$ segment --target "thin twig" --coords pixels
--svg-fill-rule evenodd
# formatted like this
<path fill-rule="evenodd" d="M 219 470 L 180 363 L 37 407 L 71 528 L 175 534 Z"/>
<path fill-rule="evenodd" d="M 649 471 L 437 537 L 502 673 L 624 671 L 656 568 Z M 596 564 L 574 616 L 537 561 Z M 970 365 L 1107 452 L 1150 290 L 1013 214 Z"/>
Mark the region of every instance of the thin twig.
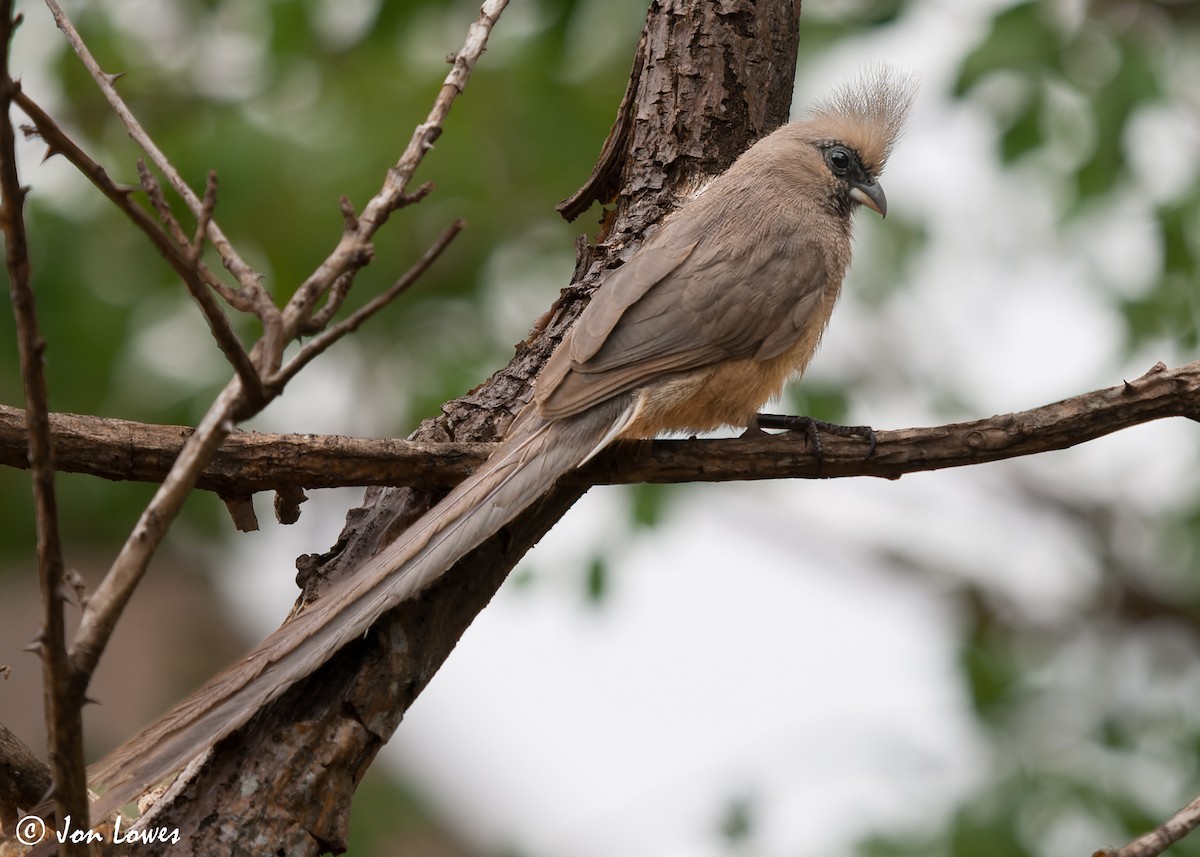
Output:
<path fill-rule="evenodd" d="M 1173 844 L 1180 841 L 1200 825 L 1200 796 L 1199 796 L 1154 830 L 1117 849 L 1103 849 L 1094 853 L 1093 857 L 1156 857 L 1162 854 Z"/>
<path fill-rule="evenodd" d="M 216 174 L 209 173 L 204 204 L 194 237 L 188 239 L 172 212 L 153 176 L 140 159 L 137 163 L 138 173 L 143 186 L 164 225 L 175 238 L 180 264 L 175 267 L 202 313 L 216 343 L 241 380 L 249 405 L 261 406 L 265 395 L 259 373 L 223 311 L 199 275 L 205 225 L 211 221 L 212 210 L 215 206 Z"/>
<path fill-rule="evenodd" d="M 353 283 L 353 274 L 347 271 L 336 279 L 329 290 L 325 304 L 310 316 L 302 331 L 304 335 L 313 335 L 325 329 L 344 302 Z"/>
<path fill-rule="evenodd" d="M 462 49 L 454 55 L 453 64 L 425 121 L 417 126 L 407 147 L 395 165 L 388 170 L 383 186 L 356 217 L 344 202 L 342 208 L 347 224 L 353 223 L 354 228 L 345 230 L 336 248 L 297 290 L 283 311 L 284 341 L 292 341 L 306 326 L 306 321 L 320 298 L 339 278 L 348 273 L 352 275 L 370 260 L 370 239 L 393 211 L 422 197 L 432 186 L 426 185 L 413 194 L 406 193 L 406 188 L 417 168 L 441 132 L 443 123 L 454 101 L 464 90 L 475 64 L 484 51 L 491 31 L 509 0 L 486 0 L 481 7 L 479 16 L 469 29 Z"/>
<path fill-rule="evenodd" d="M 23 126 L 27 136 L 38 135 L 48 147 L 46 158 L 60 154 L 73 165 L 148 237 L 157 249 L 178 273 L 182 260 L 176 246 L 144 209 L 132 202 L 131 195 L 133 188 L 116 184 L 108 175 L 106 170 L 83 151 L 39 105 L 23 92 L 17 92 L 15 102 L 33 122 L 33 127 Z M 218 293 L 235 309 L 245 312 L 254 312 L 256 306 L 241 292 L 231 288 L 212 272 L 203 262 L 196 266 L 206 285 Z"/>
<path fill-rule="evenodd" d="M 14 100 L 33 122 L 37 133 L 48 146 L 47 156 L 61 154 L 78 169 L 146 235 L 183 281 L 199 305 L 216 341 L 253 399 L 262 396 L 259 374 L 224 314 L 208 292 L 213 289 L 237 310 L 254 313 L 267 324 L 269 319 L 278 328 L 278 311 L 272 306 L 269 314 L 253 301 L 254 293 L 229 289 L 202 261 L 181 249 L 192 245 L 172 214 L 156 181 L 141 160 L 137 165 L 142 185 L 163 222 L 171 232 L 170 236 L 139 206 L 132 202 L 129 188 L 118 186 L 103 167 L 84 152 L 39 105 L 22 92 L 18 92 Z"/>
<path fill-rule="evenodd" d="M 189 239 L 182 226 L 172 211 L 158 182 L 143 160 L 139 158 L 136 162 L 136 169 L 142 189 L 147 195 L 152 207 L 158 215 L 161 224 L 174 241 L 177 248 L 189 247 Z"/>
<path fill-rule="evenodd" d="M 215 171 L 210 170 L 206 178 L 206 183 L 201 212 L 197 219 L 195 230 L 188 247 L 187 257 L 193 267 L 197 266 L 203 252 L 205 235 L 214 215 L 216 204 L 217 176 Z"/>
<path fill-rule="evenodd" d="M 12 33 L 21 20 L 13 17 L 12 0 L 0 0 L 0 207 L 0 222 L 5 234 L 6 261 L 27 407 L 26 420 L 35 514 L 39 576 L 43 606 L 40 648 L 44 678 L 43 693 L 55 806 L 59 818 L 71 815 L 83 829 L 87 827 L 88 809 L 81 715 L 84 685 L 73 672 L 67 656 L 64 614 L 64 566 L 59 533 L 54 481 L 55 468 L 43 358 L 45 343 L 40 333 L 30 275 L 24 208 L 26 190 L 21 186 L 17 169 L 15 132 L 11 120 L 11 105 L 20 85 L 9 76 L 9 51 Z M 75 843 L 64 848 L 62 853 L 86 855 L 86 845 Z"/>
<path fill-rule="evenodd" d="M 203 203 L 145 131 L 117 92 L 114 85 L 115 77 L 103 71 L 57 0 L 44 0 L 58 26 L 126 128 L 130 136 L 146 153 L 156 167 L 167 179 L 171 186 L 182 199 L 195 217 L 200 218 L 203 208 Z M 215 221 L 209 221 L 207 235 L 226 267 L 243 289 L 253 294 L 261 290 L 257 273 L 242 259 Z"/>
<path fill-rule="evenodd" d="M 448 245 L 465 226 L 465 222 L 460 219 L 453 222 L 409 269 L 385 292 L 373 298 L 366 304 L 348 317 L 311 340 L 275 375 L 267 380 L 268 389 L 280 390 L 297 372 L 343 337 L 355 330 L 371 317 L 387 306 L 411 286 L 440 255 Z"/>

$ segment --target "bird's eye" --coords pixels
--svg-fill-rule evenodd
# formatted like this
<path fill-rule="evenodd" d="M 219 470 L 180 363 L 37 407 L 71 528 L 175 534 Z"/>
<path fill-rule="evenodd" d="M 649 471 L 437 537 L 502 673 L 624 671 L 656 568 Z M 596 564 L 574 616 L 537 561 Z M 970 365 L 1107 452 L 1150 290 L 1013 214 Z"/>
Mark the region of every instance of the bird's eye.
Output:
<path fill-rule="evenodd" d="M 847 174 L 850 171 L 855 159 L 852 153 L 842 146 L 832 146 L 826 152 L 826 160 L 830 169 L 835 175 L 840 176 Z"/>

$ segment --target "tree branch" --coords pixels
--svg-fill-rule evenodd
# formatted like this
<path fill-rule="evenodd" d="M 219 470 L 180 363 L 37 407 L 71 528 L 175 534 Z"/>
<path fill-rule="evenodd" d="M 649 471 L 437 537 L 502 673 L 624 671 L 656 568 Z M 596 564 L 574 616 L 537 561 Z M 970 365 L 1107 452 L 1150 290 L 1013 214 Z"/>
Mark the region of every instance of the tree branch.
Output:
<path fill-rule="evenodd" d="M 460 219 L 453 222 L 409 269 L 385 292 L 374 297 L 363 306 L 343 320 L 306 343 L 294 357 L 281 370 L 268 380 L 268 384 L 276 389 L 280 389 L 302 368 L 342 338 L 356 330 L 370 318 L 389 305 L 412 285 L 440 255 L 465 226 L 465 222 Z M 348 275 L 343 275 L 333 286 L 332 300 L 340 301 L 339 293 L 348 288 Z"/>
<path fill-rule="evenodd" d="M 24 92 L 17 92 L 15 102 L 33 122 L 33 127 L 22 126 L 27 136 L 39 135 L 47 146 L 46 158 L 57 154 L 63 156 L 144 233 L 159 252 L 182 277 L 186 265 L 178 246 L 184 239 L 182 233 L 173 241 L 144 209 L 132 202 L 131 195 L 132 188 L 119 186 L 111 179 L 102 165 L 95 161 L 61 129 L 57 122 Z M 231 288 L 212 272 L 202 261 L 194 266 L 206 284 L 221 295 L 232 307 L 243 312 L 255 312 L 255 306 L 246 295 Z"/>
<path fill-rule="evenodd" d="M 87 676 L 91 675 L 124 609 L 149 565 L 149 561 L 182 507 L 195 482 L 233 426 L 233 418 L 239 407 L 242 387 L 235 378 L 218 396 L 194 431 L 188 436 L 165 478 L 145 508 L 108 571 L 87 603 L 71 647 L 71 657 L 76 670 Z"/>
<path fill-rule="evenodd" d="M 212 218 L 212 181 L 203 201 L 198 199 L 146 133 L 112 87 L 114 77 L 103 72 L 56 0 L 45 0 L 56 21 L 130 133 L 168 179 L 197 219 L 197 237 L 187 240 L 161 198 L 154 201 L 176 241 L 157 227 L 145 230 L 170 259 L 198 299 L 218 341 L 239 372 L 215 400 L 194 433 L 189 434 L 166 477 L 143 512 L 107 574 L 87 604 L 70 650 L 72 665 L 86 683 L 132 594 L 148 567 L 149 561 L 211 457 L 238 420 L 252 416 L 280 392 L 291 374 L 279 377 L 265 396 L 259 374 L 277 373 L 285 344 L 302 332 L 310 332 L 311 304 L 305 305 L 303 285 L 286 309 L 302 322 L 285 332 L 282 323 L 283 315 L 257 286 L 257 275 L 240 259 Z M 211 297 L 199 282 L 199 232 L 206 233 L 241 286 L 240 295 L 263 322 L 264 334 L 249 355 L 257 364 L 252 368 L 240 359 L 240 343 L 224 334 L 228 327 Z M 476 59 L 482 52 L 491 28 L 507 0 L 488 0 L 468 35 L 465 48 L 447 82 L 453 93 L 443 87 L 430 118 L 414 136 L 414 143 L 401 160 L 415 168 L 432 142 L 455 94 L 461 91 Z M 428 188 L 408 195 L 396 179 L 410 174 L 393 167 L 380 191 L 368 206 L 377 222 L 372 225 L 357 219 L 358 232 L 369 237 L 392 209 L 419 199 Z M 351 275 L 370 260 L 370 243 L 353 242 L 353 252 L 340 259 L 341 269 L 329 269 L 329 259 L 317 270 L 330 272 L 345 292 Z M 390 297 L 370 303 L 370 310 L 347 320 L 353 325 L 360 324 Z M 93 164 L 88 176 L 105 184 L 107 175 Z M 156 185 L 143 170 L 143 181 L 153 198 Z M 294 495 L 282 507 L 288 515 L 298 506 Z M 324 292 L 309 290 L 305 294 L 314 301 Z M 393 298 L 407 283 L 403 281 L 389 293 Z M 318 352 L 309 352 L 297 366 L 301 367 Z M 77 146 L 59 147 L 81 157 Z M 129 214 L 145 228 L 145 217 Z M 65 137 L 55 125 L 48 131 Z M 133 208 L 124 200 L 127 213 Z"/>
<path fill-rule="evenodd" d="M 1196 418 L 1200 401 L 1200 361 L 1170 370 L 1159 364 L 1135 380 L 1025 411 L 941 426 L 877 431 L 875 452 L 867 457 L 868 443 L 864 439 L 821 434 L 821 456 L 814 454 L 805 433 L 762 434 L 733 439 L 679 440 L 623 443 L 564 480 L 575 485 L 741 481 L 787 478 L 833 478 L 867 476 L 894 479 L 910 473 L 973 465 L 1068 448 L 1133 426 L 1168 417 Z M 395 439 L 368 439 L 329 435 L 238 432 L 227 437 L 196 485 L 225 497 L 288 489 L 360 486 L 406 486 L 449 489 L 483 462 L 493 447 L 486 443 L 434 443 Z M 70 414 L 51 414 L 50 423 L 59 469 L 119 481 L 161 482 L 192 429 Z M 0 466 L 27 467 L 23 411 L 0 404 Z"/>
<path fill-rule="evenodd" d="M 16 161 L 16 140 L 11 118 L 12 100 L 20 85 L 10 77 L 9 52 L 13 31 L 21 20 L 13 17 L 12 0 L 0 0 L 0 222 L 5 234 L 6 261 L 27 409 L 25 413 L 37 535 L 37 554 L 43 613 L 39 645 L 44 674 L 43 695 L 55 807 L 59 818 L 70 815 L 86 828 L 89 811 L 83 748 L 81 707 L 83 687 L 67 656 L 64 614 L 64 566 L 59 535 L 54 479 L 55 468 L 43 358 L 45 343 L 40 333 L 30 275 L 24 208 L 26 191 L 20 184 Z M 86 854 L 86 846 L 72 842 L 63 849 L 64 855 Z"/>
<path fill-rule="evenodd" d="M 103 168 L 82 150 L 39 105 L 23 93 L 18 93 L 14 101 L 34 123 L 34 128 L 23 127 L 28 135 L 37 134 L 48 146 L 47 156 L 61 154 L 82 173 L 146 235 L 184 283 L 199 306 L 217 343 L 252 397 L 262 398 L 261 384 L 256 370 L 228 320 L 208 290 L 216 290 L 236 309 L 255 312 L 262 317 L 261 309 L 251 304 L 248 295 L 230 289 L 198 258 L 199 236 L 193 242 L 187 238 L 171 212 L 156 181 L 139 159 L 138 170 L 143 187 L 164 224 L 173 233 L 169 236 L 142 208 L 132 202 L 128 188 L 117 187 Z M 198 226 L 207 223 L 207 219 L 199 219 Z"/>
<path fill-rule="evenodd" d="M 1162 854 L 1173 844 L 1180 841 L 1200 825 L 1200 797 L 1197 797 L 1169 819 L 1152 831 L 1139 837 L 1126 845 L 1116 849 L 1102 849 L 1094 853 L 1092 857 L 1155 857 Z"/>
<path fill-rule="evenodd" d="M 371 238 L 395 210 L 419 200 L 432 189 L 432 185 L 424 185 L 411 195 L 406 189 L 416 170 L 441 133 L 442 125 L 455 99 L 463 92 L 475 64 L 485 50 L 491 31 L 509 0 L 486 0 L 481 7 L 478 19 L 469 27 L 462 49 L 453 56 L 452 66 L 425 121 L 417 126 L 408 145 L 396 164 L 389 169 L 382 187 L 356 217 L 346 201 L 341 204 L 346 225 L 341 239 L 331 254 L 299 287 L 283 312 L 283 341 L 288 341 L 306 330 L 309 317 L 320 299 L 340 279 L 354 276 L 370 259 L 373 252 Z"/>
<path fill-rule="evenodd" d="M 156 180 L 140 158 L 137 163 L 137 171 L 142 185 L 165 228 L 174 236 L 177 247 L 172 257 L 178 257 L 174 267 L 200 309 L 218 346 L 237 374 L 253 406 L 260 406 L 265 396 L 259 374 L 228 319 L 205 282 L 201 272 L 201 256 L 203 248 L 203 237 L 215 209 L 216 177 L 214 172 L 209 172 L 201 215 L 197 220 L 196 233 L 192 240 L 185 237 Z"/>

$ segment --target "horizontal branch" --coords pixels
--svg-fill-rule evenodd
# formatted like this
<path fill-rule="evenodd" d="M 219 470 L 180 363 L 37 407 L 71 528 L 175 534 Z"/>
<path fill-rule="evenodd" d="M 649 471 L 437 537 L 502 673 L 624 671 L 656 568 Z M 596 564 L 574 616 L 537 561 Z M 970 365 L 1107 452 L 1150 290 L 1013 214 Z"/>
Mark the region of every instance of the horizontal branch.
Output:
<path fill-rule="evenodd" d="M 875 450 L 869 457 L 867 440 L 821 434 L 821 456 L 815 455 L 804 432 L 733 439 L 639 442 L 623 443 L 570 478 L 589 484 L 704 482 L 861 476 L 896 478 L 908 473 L 971 465 L 1066 448 L 1142 423 L 1176 415 L 1195 419 L 1200 410 L 1200 361 L 1170 370 L 1159 364 L 1138 379 L 1027 411 L 963 423 L 877 432 Z M 491 444 L 424 443 L 392 439 L 362 439 L 339 436 L 239 432 L 229 436 L 199 481 L 199 486 L 230 498 L 278 489 L 379 485 L 449 486 L 458 483 L 487 457 Z M 58 413 L 51 418 L 58 468 L 114 480 L 161 481 L 191 429 Z M 0 405 L 0 465 L 27 467 L 23 411 Z"/>

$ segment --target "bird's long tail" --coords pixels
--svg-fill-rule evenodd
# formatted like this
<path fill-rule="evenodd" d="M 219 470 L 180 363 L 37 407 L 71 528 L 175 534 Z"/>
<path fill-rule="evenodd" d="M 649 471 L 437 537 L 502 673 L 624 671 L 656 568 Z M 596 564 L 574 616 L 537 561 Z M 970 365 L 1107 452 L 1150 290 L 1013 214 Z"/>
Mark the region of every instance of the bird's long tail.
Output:
<path fill-rule="evenodd" d="M 161 718 L 92 768 L 90 781 L 107 789 L 92 810 L 100 819 L 119 808 L 246 723 L 257 711 L 326 661 L 337 649 L 364 633 L 384 612 L 418 594 L 467 553 L 485 541 L 551 488 L 557 479 L 583 462 L 608 442 L 614 426 L 620 425 L 624 403 L 615 399 L 572 418 L 549 422 L 528 411 L 518 419 L 506 440 L 477 471 L 364 566 L 274 632 L 247 657 L 213 679 Z"/>

